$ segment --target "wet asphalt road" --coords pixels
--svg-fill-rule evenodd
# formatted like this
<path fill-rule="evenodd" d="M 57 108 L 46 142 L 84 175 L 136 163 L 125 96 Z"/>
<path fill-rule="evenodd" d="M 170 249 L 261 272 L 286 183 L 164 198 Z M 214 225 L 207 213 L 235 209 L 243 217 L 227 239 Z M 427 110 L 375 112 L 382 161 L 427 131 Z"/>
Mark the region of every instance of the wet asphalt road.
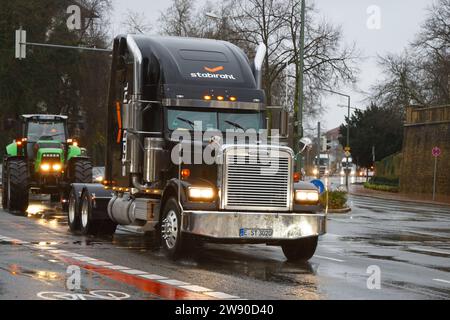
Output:
<path fill-rule="evenodd" d="M 308 263 L 301 264 L 287 263 L 280 248 L 258 245 L 206 245 L 198 252 L 178 262 L 170 262 L 153 245 L 151 238 L 125 230 L 120 230 L 111 238 L 82 237 L 70 234 L 66 225 L 66 217 L 48 201 L 33 201 L 28 218 L 15 216 L 0 209 L 0 299 L 43 299 L 47 298 L 72 299 L 187 299 L 238 298 L 255 300 L 270 299 L 450 299 L 450 207 L 425 205 L 353 196 L 350 200 L 353 210 L 349 215 L 329 215 L 328 234 L 322 238 L 316 256 Z M 78 266 L 81 271 L 81 290 L 69 291 L 66 286 L 68 278 L 67 268 L 72 265 Z M 377 266 L 381 272 L 381 289 L 368 289 L 367 282 L 370 275 L 366 272 L 370 266 Z M 96 267 L 76 259 L 95 259 Z M 164 284 L 153 279 L 163 279 Z"/>

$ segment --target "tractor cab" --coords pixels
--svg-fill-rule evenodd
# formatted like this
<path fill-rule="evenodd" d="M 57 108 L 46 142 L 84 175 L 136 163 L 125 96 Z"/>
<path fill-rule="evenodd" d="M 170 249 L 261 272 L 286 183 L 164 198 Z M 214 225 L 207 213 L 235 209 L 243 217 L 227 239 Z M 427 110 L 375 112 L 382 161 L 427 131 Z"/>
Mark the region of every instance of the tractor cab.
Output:
<path fill-rule="evenodd" d="M 35 161 L 37 159 L 41 159 L 44 154 L 58 156 L 62 159 L 64 155 L 64 152 L 67 148 L 68 133 L 67 126 L 67 117 L 63 116 L 46 116 L 37 115 L 33 116 L 22 116 L 23 122 L 23 137 L 25 137 L 27 145 L 27 152 L 29 160 Z"/>

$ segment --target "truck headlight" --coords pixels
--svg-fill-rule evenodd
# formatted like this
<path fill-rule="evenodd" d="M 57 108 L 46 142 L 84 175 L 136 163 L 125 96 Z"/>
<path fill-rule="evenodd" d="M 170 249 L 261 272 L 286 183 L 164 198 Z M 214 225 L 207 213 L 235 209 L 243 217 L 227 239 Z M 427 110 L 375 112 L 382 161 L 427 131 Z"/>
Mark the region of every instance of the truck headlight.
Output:
<path fill-rule="evenodd" d="M 297 190 L 295 193 L 295 199 L 296 203 L 301 204 L 309 204 L 313 203 L 315 204 L 319 202 L 319 192 L 315 190 Z"/>
<path fill-rule="evenodd" d="M 190 200 L 199 201 L 210 201 L 214 199 L 215 195 L 214 189 L 213 188 L 205 187 L 190 187 L 188 190 L 188 195 Z"/>
<path fill-rule="evenodd" d="M 318 175 L 319 172 L 318 169 L 314 169 L 313 171 L 313 175 Z"/>

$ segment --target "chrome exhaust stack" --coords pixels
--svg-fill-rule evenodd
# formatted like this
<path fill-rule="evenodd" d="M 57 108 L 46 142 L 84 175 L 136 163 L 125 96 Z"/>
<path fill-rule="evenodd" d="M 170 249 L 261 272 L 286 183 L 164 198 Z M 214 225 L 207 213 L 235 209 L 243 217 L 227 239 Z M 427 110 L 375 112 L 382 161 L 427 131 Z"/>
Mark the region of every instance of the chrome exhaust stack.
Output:
<path fill-rule="evenodd" d="M 125 116 L 127 129 L 129 129 L 127 141 L 129 146 L 127 150 L 130 167 L 129 168 L 132 179 L 132 186 L 141 191 L 146 189 L 146 186 L 142 184 L 142 165 L 140 160 L 142 156 L 141 143 L 139 136 L 132 132 L 139 132 L 142 128 L 142 107 L 141 103 L 142 97 L 143 73 L 143 57 L 133 35 L 127 35 L 127 45 L 129 53 L 133 56 L 134 61 L 133 74 L 133 87 L 132 98 L 130 103 L 125 110 Z"/>
<path fill-rule="evenodd" d="M 258 47 L 254 62 L 254 76 L 256 81 L 257 87 L 257 89 L 262 89 L 262 74 L 263 76 L 262 70 L 265 59 L 266 58 L 267 48 L 262 42 Z"/>
<path fill-rule="evenodd" d="M 131 102 L 127 111 L 128 128 L 136 132 L 141 131 L 142 127 L 142 109 L 141 102 L 142 98 L 143 70 L 143 56 L 133 36 L 128 34 L 127 41 L 128 49 L 134 59 L 134 68 L 133 72 L 134 76 L 133 81 L 133 90 Z M 140 165 L 141 151 L 140 142 L 138 136 L 129 137 L 130 167 L 130 174 L 134 176 L 141 173 L 141 163 Z M 131 131 L 129 134 L 134 135 Z"/>

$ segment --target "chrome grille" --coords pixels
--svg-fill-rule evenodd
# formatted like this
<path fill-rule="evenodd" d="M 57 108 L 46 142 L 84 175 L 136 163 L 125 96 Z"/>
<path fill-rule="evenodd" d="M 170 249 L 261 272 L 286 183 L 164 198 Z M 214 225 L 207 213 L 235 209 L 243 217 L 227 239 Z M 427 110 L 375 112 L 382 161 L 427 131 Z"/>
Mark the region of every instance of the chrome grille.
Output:
<path fill-rule="evenodd" d="M 292 160 L 291 153 L 286 151 L 274 150 L 262 156 L 257 153 L 251 155 L 248 150 L 242 149 L 232 149 L 225 152 L 224 199 L 224 209 L 233 210 L 251 210 L 286 211 L 290 210 L 292 186 L 291 188 L 292 174 L 291 175 Z"/>

